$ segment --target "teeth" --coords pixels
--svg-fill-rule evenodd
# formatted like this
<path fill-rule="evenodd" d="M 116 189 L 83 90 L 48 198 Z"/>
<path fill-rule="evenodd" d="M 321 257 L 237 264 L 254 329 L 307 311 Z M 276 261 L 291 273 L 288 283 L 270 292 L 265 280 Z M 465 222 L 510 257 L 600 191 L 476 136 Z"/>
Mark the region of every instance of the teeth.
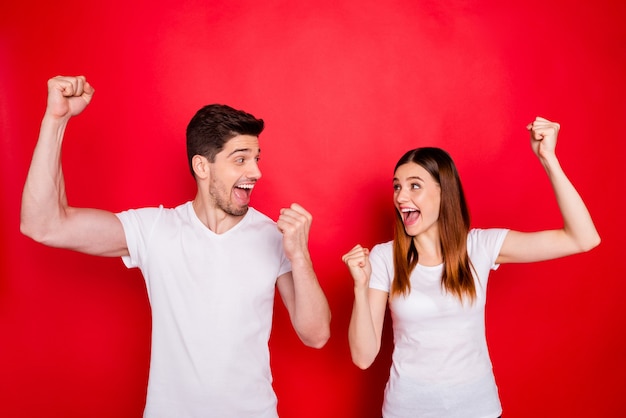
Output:
<path fill-rule="evenodd" d="M 236 188 L 247 189 L 251 189 L 255 186 L 252 184 L 242 184 L 235 187 L 238 187 Z"/>
<path fill-rule="evenodd" d="M 403 208 L 402 207 L 401 212 L 406 213 L 411 212 L 415 212 L 418 210 L 414 208 Z"/>

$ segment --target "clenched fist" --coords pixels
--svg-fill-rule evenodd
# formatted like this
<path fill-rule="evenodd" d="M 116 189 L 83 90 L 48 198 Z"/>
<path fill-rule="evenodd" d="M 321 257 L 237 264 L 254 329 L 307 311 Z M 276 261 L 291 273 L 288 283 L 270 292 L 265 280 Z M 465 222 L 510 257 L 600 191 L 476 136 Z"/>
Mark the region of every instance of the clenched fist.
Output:
<path fill-rule="evenodd" d="M 63 76 L 58 76 L 48 80 L 48 97 L 47 102 L 46 115 L 56 118 L 68 118 L 80 114 L 90 102 L 94 93 L 94 89 L 86 80 L 84 76 L 71 77 Z"/>

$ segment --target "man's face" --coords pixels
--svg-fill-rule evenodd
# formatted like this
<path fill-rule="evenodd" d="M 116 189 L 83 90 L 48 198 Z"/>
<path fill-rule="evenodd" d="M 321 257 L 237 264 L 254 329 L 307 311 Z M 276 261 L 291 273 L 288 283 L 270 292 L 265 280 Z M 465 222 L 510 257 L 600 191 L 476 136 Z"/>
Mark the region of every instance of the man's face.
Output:
<path fill-rule="evenodd" d="M 243 216 L 248 210 L 251 192 L 261 175 L 258 165 L 260 154 L 258 138 L 250 135 L 238 135 L 229 140 L 221 151 L 216 155 L 215 162 L 210 164 L 210 174 L 209 195 L 213 200 L 215 207 L 232 216 Z"/>

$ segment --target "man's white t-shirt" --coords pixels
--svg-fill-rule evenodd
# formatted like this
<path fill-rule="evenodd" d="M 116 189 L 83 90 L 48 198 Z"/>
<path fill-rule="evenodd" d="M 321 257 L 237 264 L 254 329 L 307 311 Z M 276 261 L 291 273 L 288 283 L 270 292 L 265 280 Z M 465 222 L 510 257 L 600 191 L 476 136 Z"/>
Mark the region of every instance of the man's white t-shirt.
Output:
<path fill-rule="evenodd" d="M 152 311 L 152 348 L 148 391 L 144 417 L 261 418 L 277 418 L 277 401 L 272 385 L 268 344 L 272 321 L 276 279 L 292 269 L 283 251 L 282 236 L 271 219 L 251 208 L 238 224 L 224 234 L 214 234 L 197 217 L 190 201 L 172 209 L 148 208 L 127 211 L 117 214 L 123 225 L 130 255 L 122 258 L 127 267 L 139 267 L 144 275 Z"/>
<path fill-rule="evenodd" d="M 409 294 L 390 298 L 389 305 L 393 323 L 394 345 L 390 375 L 385 391 L 383 414 L 384 418 L 444 418 L 496 418 L 502 411 L 486 342 L 484 317 L 487 285 L 490 270 L 498 269 L 495 262 L 508 230 L 502 229 L 472 229 L 468 235 L 467 244 L 468 253 L 475 271 L 474 276 L 476 299 L 472 305 L 468 299 L 463 303 L 455 296 L 446 292 L 441 283 L 443 265 L 432 267 L 417 265 L 411 275 L 411 290 Z M 392 241 L 374 246 L 371 253 L 372 274 L 369 287 L 389 293 L 394 274 Z"/>

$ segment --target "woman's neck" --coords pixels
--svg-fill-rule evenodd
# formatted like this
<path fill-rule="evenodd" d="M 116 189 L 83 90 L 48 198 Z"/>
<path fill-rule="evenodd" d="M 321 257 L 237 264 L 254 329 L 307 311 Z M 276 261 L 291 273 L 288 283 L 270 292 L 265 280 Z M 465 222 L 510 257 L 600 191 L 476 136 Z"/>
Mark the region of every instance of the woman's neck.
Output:
<path fill-rule="evenodd" d="M 429 236 L 432 234 L 424 233 L 414 237 L 413 239 L 418 255 L 418 261 L 420 265 L 429 266 L 436 266 L 443 263 L 443 258 L 441 248 L 440 240 L 438 236 Z"/>

